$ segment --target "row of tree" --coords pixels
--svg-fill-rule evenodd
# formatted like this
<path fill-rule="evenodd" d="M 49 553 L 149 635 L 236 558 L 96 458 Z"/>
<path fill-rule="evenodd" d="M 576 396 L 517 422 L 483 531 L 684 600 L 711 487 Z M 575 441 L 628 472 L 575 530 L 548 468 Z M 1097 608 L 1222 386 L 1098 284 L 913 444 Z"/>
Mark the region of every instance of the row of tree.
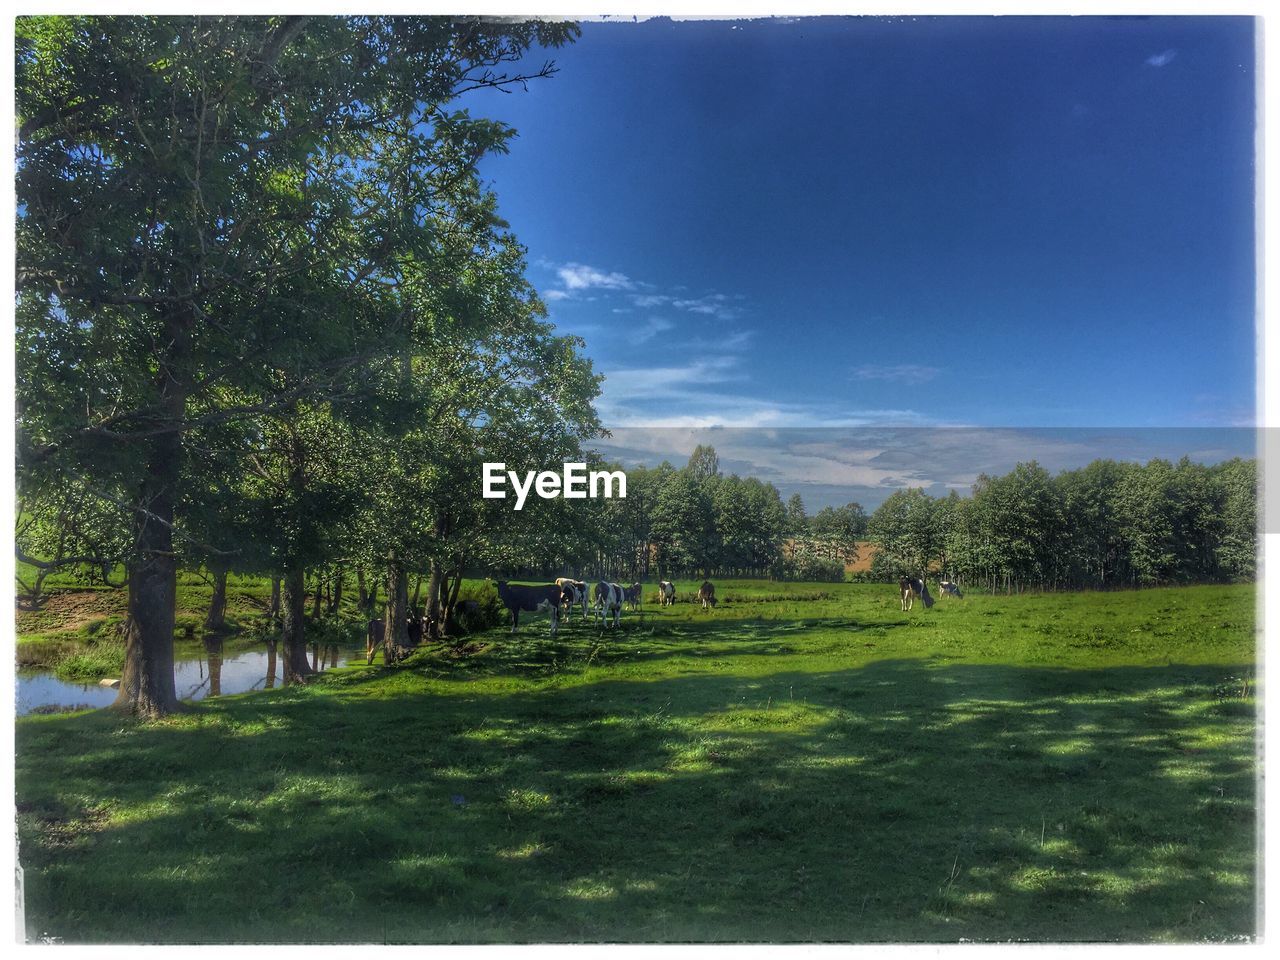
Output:
<path fill-rule="evenodd" d="M 1123 587 L 1253 579 L 1256 568 L 1257 484 L 1256 461 L 1237 458 L 1208 467 L 1185 458 L 1175 464 L 1158 458 L 1144 465 L 1104 460 L 1053 476 L 1032 460 L 999 477 L 980 476 L 969 497 L 931 498 L 918 488 L 894 492 L 870 518 L 869 534 L 879 546 L 872 567 L 872 576 L 920 575 L 929 571 L 996 590 Z"/>
<path fill-rule="evenodd" d="M 309 673 L 303 634 L 307 571 L 359 568 L 382 571 L 390 590 L 386 624 L 392 650 L 403 637 L 409 571 L 429 570 L 433 604 L 445 594 L 445 579 L 499 523 L 503 538 L 489 552 L 531 556 L 531 525 L 474 497 L 479 457 L 532 466 L 580 457 L 580 442 L 600 432 L 592 404 L 599 383 L 576 338 L 556 336 L 524 274 L 524 255 L 476 171 L 480 158 L 507 149 L 513 130 L 456 106 L 471 90 L 516 87 L 553 73 L 553 65 L 519 73 L 530 51 L 575 39 L 573 24 L 436 17 L 58 17 L 21 18 L 17 24 L 17 259 L 18 555 L 37 580 L 69 565 L 128 588 L 126 657 L 117 706 L 150 717 L 176 709 L 172 663 L 177 569 L 204 565 L 221 584 L 228 570 L 267 573 L 281 580 L 285 678 Z"/>

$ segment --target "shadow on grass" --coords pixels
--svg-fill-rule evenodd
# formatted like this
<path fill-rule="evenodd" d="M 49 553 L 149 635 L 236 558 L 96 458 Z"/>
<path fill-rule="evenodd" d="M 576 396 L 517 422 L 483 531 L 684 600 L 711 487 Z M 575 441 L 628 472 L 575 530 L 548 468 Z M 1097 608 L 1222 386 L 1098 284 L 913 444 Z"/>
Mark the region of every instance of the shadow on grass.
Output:
<path fill-rule="evenodd" d="M 889 661 L 849 670 L 605 680 L 556 689 L 499 693 L 429 682 L 416 672 L 351 671 L 320 686 L 209 703 L 179 722 L 127 727 L 103 714 L 19 724 L 17 774 L 29 931 L 77 941 L 272 941 L 927 940 L 1198 940 L 1252 935 L 1254 928 L 1254 754 L 1252 702 L 1237 698 L 1228 680 L 1251 668 L 1216 666 L 1067 670 Z"/>

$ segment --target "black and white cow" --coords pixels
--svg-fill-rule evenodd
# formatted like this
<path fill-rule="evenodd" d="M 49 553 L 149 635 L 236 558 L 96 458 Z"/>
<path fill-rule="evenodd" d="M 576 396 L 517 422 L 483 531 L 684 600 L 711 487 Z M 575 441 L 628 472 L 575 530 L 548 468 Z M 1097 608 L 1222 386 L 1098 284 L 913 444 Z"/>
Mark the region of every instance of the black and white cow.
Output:
<path fill-rule="evenodd" d="M 943 580 L 939 584 L 943 595 L 948 595 L 963 599 L 963 595 L 957 583 L 951 581 Z"/>
<path fill-rule="evenodd" d="M 546 610 L 550 611 L 551 634 L 555 635 L 558 629 L 559 613 L 563 595 L 562 589 L 553 583 L 536 585 L 512 584 L 505 581 L 497 581 L 496 586 L 501 602 L 510 611 L 512 619 L 512 634 L 517 631 L 519 611 L 532 612 Z"/>
<path fill-rule="evenodd" d="M 899 582 L 901 597 L 901 611 L 909 611 L 912 607 L 916 596 L 920 597 L 926 609 L 933 605 L 934 600 L 927 590 L 927 585 L 923 579 L 913 578 L 902 578 Z"/>
<path fill-rule="evenodd" d="M 611 612 L 613 616 L 613 626 L 620 626 L 620 616 L 626 593 L 620 584 L 600 581 L 595 584 L 595 604 L 602 626 L 607 626 L 608 617 Z"/>
<path fill-rule="evenodd" d="M 708 581 L 704 581 L 698 592 L 698 599 L 701 603 L 704 610 L 714 608 L 717 602 L 714 586 Z"/>
<path fill-rule="evenodd" d="M 659 581 L 658 587 L 662 606 L 666 606 L 673 605 L 675 601 L 675 588 L 673 582 L 665 581 Z"/>
<path fill-rule="evenodd" d="M 632 610 L 637 610 L 642 601 L 642 593 L 643 587 L 641 583 L 637 582 L 625 588 L 624 593 L 626 602 L 630 604 Z"/>

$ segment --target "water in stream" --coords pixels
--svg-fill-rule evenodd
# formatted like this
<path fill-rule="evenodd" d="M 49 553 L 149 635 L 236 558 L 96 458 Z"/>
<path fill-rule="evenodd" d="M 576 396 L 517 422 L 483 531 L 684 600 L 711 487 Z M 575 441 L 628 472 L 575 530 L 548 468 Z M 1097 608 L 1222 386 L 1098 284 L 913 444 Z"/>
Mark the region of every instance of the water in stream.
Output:
<path fill-rule="evenodd" d="M 198 700 L 210 696 L 226 695 L 271 688 L 283 683 L 283 663 L 278 655 L 263 648 L 230 651 L 211 649 L 203 656 L 175 657 L 175 685 L 179 699 Z M 16 708 L 19 716 L 37 712 L 51 712 L 56 708 L 97 708 L 109 705 L 117 695 L 117 690 L 97 683 L 83 684 L 61 680 L 48 670 L 18 671 L 16 678 Z M 315 669 L 346 664 L 354 653 L 334 646 L 320 649 L 318 656 L 313 646 L 309 660 Z"/>

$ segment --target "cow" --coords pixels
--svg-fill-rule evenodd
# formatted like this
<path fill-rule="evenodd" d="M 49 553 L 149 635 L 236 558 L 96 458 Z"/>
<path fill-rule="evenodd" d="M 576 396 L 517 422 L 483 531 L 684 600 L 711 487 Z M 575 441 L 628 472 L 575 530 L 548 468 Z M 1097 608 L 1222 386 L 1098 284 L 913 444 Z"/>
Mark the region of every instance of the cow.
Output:
<path fill-rule="evenodd" d="M 630 604 L 632 610 L 637 610 L 642 601 L 642 584 L 637 582 L 624 589 L 624 593 L 625 601 Z"/>
<path fill-rule="evenodd" d="M 667 581 L 659 581 L 658 587 L 662 606 L 666 606 L 673 605 L 675 601 L 675 590 L 674 583 Z"/>
<path fill-rule="evenodd" d="M 614 626 L 618 627 L 620 623 L 620 615 L 625 595 L 623 588 L 619 584 L 602 581 L 598 581 L 595 586 L 595 603 L 602 627 L 607 626 L 608 616 L 612 613 Z"/>
<path fill-rule="evenodd" d="M 698 592 L 698 599 L 701 603 L 704 610 L 715 607 L 717 602 L 714 587 L 709 581 L 704 581 Z"/>
<path fill-rule="evenodd" d="M 370 619 L 367 624 L 366 633 L 366 664 L 372 664 L 375 651 L 384 644 L 385 626 L 384 620 L 380 619 Z"/>
<path fill-rule="evenodd" d="M 512 619 L 512 633 L 515 633 L 518 626 L 518 616 L 521 611 L 532 612 L 549 609 L 552 635 L 557 634 L 560 608 L 564 591 L 553 583 L 536 585 L 512 584 L 506 581 L 497 581 L 496 586 L 501 602 L 510 611 Z"/>
<path fill-rule="evenodd" d="M 901 610 L 905 612 L 911 610 L 916 596 L 920 597 L 926 609 L 930 608 L 933 604 L 934 600 L 928 591 L 926 582 L 921 578 L 903 578 L 898 582 L 901 596 Z"/>
<path fill-rule="evenodd" d="M 581 605 L 583 620 L 588 617 L 588 593 L 585 582 L 573 580 L 569 578 L 561 577 L 554 582 L 561 588 L 562 604 L 566 609 L 566 613 L 572 610 L 575 605 Z"/>
<path fill-rule="evenodd" d="M 963 595 L 959 587 L 955 582 L 943 580 L 939 584 L 943 596 L 948 595 L 963 599 Z"/>

